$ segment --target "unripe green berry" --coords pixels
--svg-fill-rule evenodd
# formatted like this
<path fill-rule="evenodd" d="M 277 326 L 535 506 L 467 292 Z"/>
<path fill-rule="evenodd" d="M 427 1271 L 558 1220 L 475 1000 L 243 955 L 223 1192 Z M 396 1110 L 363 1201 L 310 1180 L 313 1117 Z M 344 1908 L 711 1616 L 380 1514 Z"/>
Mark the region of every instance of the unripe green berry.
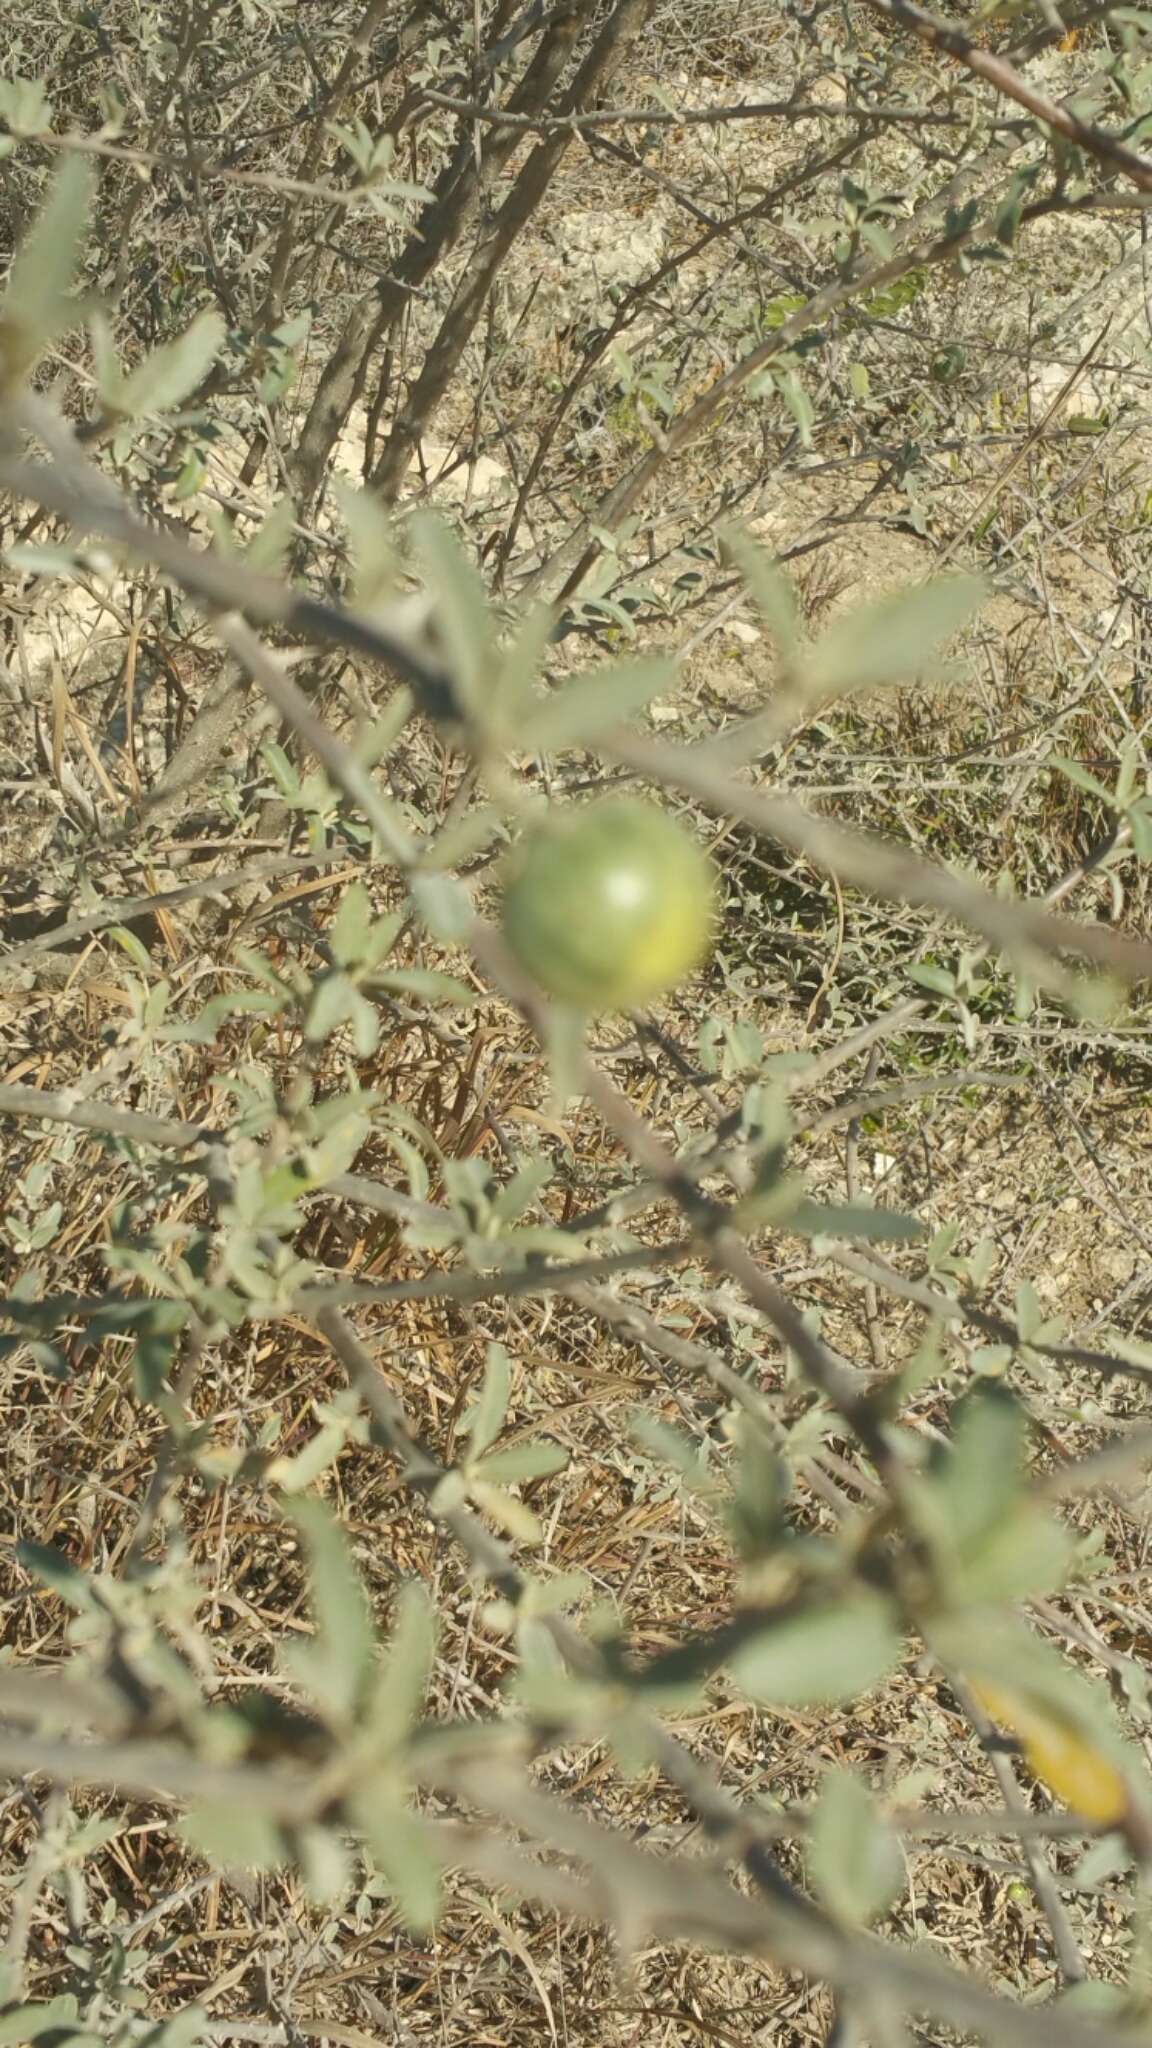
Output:
<path fill-rule="evenodd" d="M 612 796 L 559 812 L 531 832 L 510 863 L 503 903 L 503 935 L 520 965 L 551 996 L 584 1013 L 636 1007 L 682 982 L 707 953 L 716 916 L 715 872 L 709 858 L 682 825 L 650 801 L 630 796 Z"/>

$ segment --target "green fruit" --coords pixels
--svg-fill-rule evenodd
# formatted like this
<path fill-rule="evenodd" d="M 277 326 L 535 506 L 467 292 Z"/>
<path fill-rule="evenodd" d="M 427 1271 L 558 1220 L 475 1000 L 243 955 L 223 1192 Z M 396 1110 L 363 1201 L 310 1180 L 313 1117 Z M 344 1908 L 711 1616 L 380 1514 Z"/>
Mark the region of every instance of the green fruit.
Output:
<path fill-rule="evenodd" d="M 716 912 L 714 867 L 694 839 L 668 814 L 642 798 L 608 797 L 555 815 L 530 835 L 511 864 L 504 895 L 503 932 L 515 959 L 542 988 L 562 1002 L 586 1013 L 638 1006 L 681 982 L 699 963 L 708 949 Z"/>

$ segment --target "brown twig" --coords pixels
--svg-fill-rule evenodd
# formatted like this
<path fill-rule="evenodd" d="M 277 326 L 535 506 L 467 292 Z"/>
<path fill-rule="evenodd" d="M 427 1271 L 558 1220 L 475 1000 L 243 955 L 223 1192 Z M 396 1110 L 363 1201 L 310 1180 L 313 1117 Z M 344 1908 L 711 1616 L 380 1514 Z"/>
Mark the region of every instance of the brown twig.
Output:
<path fill-rule="evenodd" d="M 899 124 L 968 126 L 968 115 L 895 105 L 873 105 L 851 102 L 836 104 L 791 99 L 740 103 L 706 108 L 669 109 L 665 107 L 600 109 L 592 112 L 550 115 L 520 115 L 427 88 L 422 93 L 423 100 L 499 127 L 511 127 L 526 132 L 588 132 L 619 125 L 654 127 L 721 126 L 740 121 L 772 118 L 801 119 L 849 118 Z"/>
<path fill-rule="evenodd" d="M 913 0 L 865 0 L 872 11 L 911 29 L 921 41 L 942 50 L 1053 130 L 1095 158 L 1105 168 L 1130 180 L 1141 192 L 1152 193 L 1152 161 L 1095 124 L 1082 120 L 1068 105 L 1053 101 L 1000 57 L 976 43 L 962 28 L 928 11 Z"/>

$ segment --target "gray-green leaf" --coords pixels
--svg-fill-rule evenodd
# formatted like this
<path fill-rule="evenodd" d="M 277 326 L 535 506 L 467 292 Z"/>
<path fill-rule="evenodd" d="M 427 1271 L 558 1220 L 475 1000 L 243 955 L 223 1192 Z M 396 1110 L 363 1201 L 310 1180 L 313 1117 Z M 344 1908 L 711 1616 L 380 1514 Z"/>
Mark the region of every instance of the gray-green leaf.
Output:
<path fill-rule="evenodd" d="M 482 578 L 449 527 L 432 512 L 416 512 L 408 522 L 414 552 L 435 603 L 435 624 L 462 707 L 479 718 L 485 709 L 482 699 L 493 638 L 493 629 Z"/>
<path fill-rule="evenodd" d="M 125 378 L 115 402 L 117 410 L 133 418 L 144 412 L 158 413 L 176 407 L 195 390 L 215 361 L 223 344 L 226 330 L 222 316 L 212 308 L 199 313 L 183 334 L 156 349 Z"/>
<path fill-rule="evenodd" d="M 1028 1423 L 1022 1407 L 1010 1390 L 992 1381 L 977 1382 L 953 1409 L 952 1449 L 944 1452 L 929 1483 L 938 1500 L 941 1520 L 951 1542 L 961 1548 L 981 1538 L 1010 1512 L 1024 1486 Z"/>
<path fill-rule="evenodd" d="M 495 1440 L 503 1425 L 507 1409 L 511 1383 L 511 1366 L 506 1350 L 499 1343 L 490 1343 L 487 1350 L 484 1377 L 480 1392 L 475 1403 L 465 1416 L 463 1427 L 469 1439 L 470 1459 L 477 1459 Z"/>
<path fill-rule="evenodd" d="M 260 1870 L 274 1868 L 286 1862 L 286 1848 L 279 1828 L 270 1815 L 258 1809 L 232 1804 L 205 1804 L 191 1809 L 180 1824 L 180 1832 L 188 1843 L 215 1864 L 226 1868 Z"/>
<path fill-rule="evenodd" d="M 569 1461 L 569 1453 L 561 1444 L 540 1441 L 511 1446 L 486 1456 L 475 1469 L 476 1475 L 485 1481 L 504 1484 L 530 1480 L 551 1475 L 565 1469 Z"/>
<path fill-rule="evenodd" d="M 365 1730 L 373 1750 L 385 1755 L 401 1747 L 406 1740 L 424 1699 L 434 1663 L 436 1642 L 436 1618 L 424 1588 L 413 1582 L 403 1587 L 398 1600 L 395 1622 L 376 1676 L 365 1718 Z"/>
<path fill-rule="evenodd" d="M 986 586 L 981 578 L 967 576 L 940 580 L 912 588 L 853 611 L 835 623 L 810 652 L 804 661 L 804 684 L 813 695 L 826 698 L 847 691 L 907 682 L 933 671 L 935 650 L 963 627 L 986 598 Z"/>
<path fill-rule="evenodd" d="M 575 746 L 585 746 L 608 731 L 618 727 L 670 686 L 674 672 L 669 661 L 647 656 L 574 677 L 547 701 L 535 707 L 523 725 L 524 741 L 538 752 L 552 752 Z"/>
<path fill-rule="evenodd" d="M 21 2044 L 35 2041 L 50 2033 L 65 2031 L 75 2034 L 79 2017 L 77 2001 L 73 1994 L 63 1994 L 51 2000 L 38 2004 L 26 2004 L 0 2016 L 0 2044 L 21 2048 Z"/>
<path fill-rule="evenodd" d="M 440 1875 L 426 1824 L 407 1807 L 394 1783 L 381 1775 L 363 1784 L 351 1798 L 352 1816 L 367 1842 L 374 1864 L 388 1884 L 409 1927 L 425 1932 L 433 1927 L 439 1909 Z"/>
<path fill-rule="evenodd" d="M 860 1591 L 849 1598 L 824 1603 L 765 1626 L 738 1650 L 728 1662 L 733 1678 L 750 1697 L 767 1705 L 800 1706 L 846 1702 L 872 1687 L 890 1670 L 900 1653 L 900 1640 L 891 1611 L 883 1598 Z"/>
<path fill-rule="evenodd" d="M 13 262 L 0 312 L 0 371 L 6 381 L 21 374 L 36 358 L 43 346 L 76 318 L 80 310 L 69 295 L 78 264 L 92 199 L 93 185 L 90 169 L 79 157 L 67 157 L 59 169 L 44 207 L 22 242 Z"/>
<path fill-rule="evenodd" d="M 730 526 L 723 529 L 721 539 L 725 553 L 742 574 L 758 610 L 779 652 L 786 657 L 794 654 L 799 638 L 799 623 L 796 599 L 792 585 L 766 551 L 740 526 Z"/>
<path fill-rule="evenodd" d="M 285 1665 L 328 1715 L 341 1724 L 352 1719 L 362 1699 L 376 1649 L 372 1618 L 364 1588 L 352 1560 L 346 1536 L 325 1506 L 316 1500 L 298 1499 L 285 1503 L 285 1513 L 301 1534 L 307 1549 L 311 1604 L 317 1627 L 314 1641 L 288 1645 L 283 1653 Z"/>
<path fill-rule="evenodd" d="M 834 1917 L 850 1924 L 866 1924 L 887 1910 L 900 1890 L 903 1877 L 903 1860 L 896 1835 L 879 1814 L 869 1790 L 852 1771 L 836 1769 L 826 1774 L 812 1819 L 807 1864 L 817 1893 Z"/>
<path fill-rule="evenodd" d="M 824 1237 L 873 1242 L 915 1242 L 925 1235 L 924 1225 L 916 1218 L 903 1212 L 880 1210 L 864 1204 L 824 1204 L 805 1198 L 779 1219 L 779 1227 L 810 1238 Z"/>

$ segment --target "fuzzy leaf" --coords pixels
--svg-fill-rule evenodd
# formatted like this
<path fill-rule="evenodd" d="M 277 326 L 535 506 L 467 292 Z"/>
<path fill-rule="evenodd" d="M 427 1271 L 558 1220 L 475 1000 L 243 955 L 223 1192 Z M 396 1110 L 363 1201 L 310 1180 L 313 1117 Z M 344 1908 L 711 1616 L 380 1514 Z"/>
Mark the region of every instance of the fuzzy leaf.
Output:
<path fill-rule="evenodd" d="M 929 582 L 852 611 L 833 625 L 811 651 L 804 663 L 804 681 L 811 694 L 822 697 L 889 684 L 905 683 L 932 672 L 934 651 L 964 626 L 986 598 L 986 586 L 981 578 L 966 576 Z"/>
<path fill-rule="evenodd" d="M 891 1669 L 900 1652 L 900 1640 L 886 1601 L 862 1592 L 851 1597 L 829 1602 L 764 1626 L 728 1660 L 733 1677 L 748 1696 L 767 1705 L 801 1706 L 849 1701 L 872 1687 Z"/>
<path fill-rule="evenodd" d="M 447 663 L 461 703 L 467 712 L 479 718 L 486 708 L 482 700 L 493 636 L 493 629 L 484 586 L 476 568 L 449 527 L 441 519 L 428 512 L 413 513 L 409 522 L 413 550 L 435 603 L 435 625 L 447 657 Z"/>
<path fill-rule="evenodd" d="M 549 701 L 535 706 L 523 726 L 523 742 L 538 752 L 556 752 L 568 747 L 582 747 L 623 724 L 655 696 L 667 691 L 675 676 L 671 662 L 651 657 L 621 663 L 570 679 Z"/>
<path fill-rule="evenodd" d="M 272 1817 L 256 1808 L 248 1808 L 235 1804 L 206 1804 L 189 1811 L 179 1826 L 185 1840 L 213 1863 L 227 1868 L 261 1870 L 274 1868 L 286 1862 L 286 1849 L 280 1831 Z"/>
<path fill-rule="evenodd" d="M 897 1836 L 879 1814 L 869 1790 L 852 1771 L 835 1769 L 825 1775 L 812 1820 L 807 1863 L 816 1891 L 835 1918 L 852 1925 L 864 1925 L 888 1910 L 901 1887 L 904 1866 Z"/>
<path fill-rule="evenodd" d="M 391 1890 L 407 1924 L 416 1931 L 427 1931 L 434 1925 L 439 1908 L 440 1892 L 439 1869 L 431 1850 L 428 1828 L 406 1805 L 397 1787 L 381 1774 L 357 1789 L 351 1801 L 353 1818 L 366 1839 L 373 1861 Z"/>
<path fill-rule="evenodd" d="M 394 1625 L 375 1678 L 365 1717 L 365 1730 L 374 1752 L 387 1754 L 403 1746 L 416 1719 L 427 1690 L 435 1660 L 436 1638 L 436 1617 L 423 1586 L 411 1581 L 400 1592 Z"/>
<path fill-rule="evenodd" d="M 487 1350 L 484 1377 L 479 1394 L 474 1404 L 467 1412 L 462 1426 L 469 1439 L 469 1456 L 475 1460 L 494 1442 L 503 1426 L 509 1399 L 511 1383 L 511 1366 L 506 1349 L 500 1344 L 490 1343 Z"/>
<path fill-rule="evenodd" d="M 159 413 L 176 407 L 196 389 L 219 355 L 226 334 L 225 321 L 215 309 L 207 309 L 198 315 L 182 335 L 156 349 L 124 379 L 117 399 L 117 409 L 131 418 L 146 412 Z"/>
<path fill-rule="evenodd" d="M 486 1456 L 475 1469 L 475 1475 L 484 1481 L 502 1484 L 521 1482 L 552 1475 L 565 1469 L 569 1462 L 570 1455 L 563 1445 L 541 1441 L 511 1446 Z"/>
<path fill-rule="evenodd" d="M 881 1210 L 864 1204 L 825 1204 L 805 1199 L 779 1219 L 779 1227 L 810 1238 L 819 1237 L 839 1238 L 867 1242 L 916 1242 L 925 1235 L 924 1225 L 916 1218 L 901 1212 Z"/>
<path fill-rule="evenodd" d="M 1048 764 L 1058 770 L 1068 781 L 1094 795 L 1110 808 L 1114 805 L 1113 792 L 1098 778 L 1080 763 L 1061 755 L 1052 755 Z"/>
<path fill-rule="evenodd" d="M 44 345 L 71 323 L 81 310 L 69 296 L 79 261 L 93 195 L 93 180 L 88 165 L 77 156 L 68 156 L 60 166 L 43 209 L 23 239 L 12 264 L 0 313 L 0 373 L 5 381 L 18 376 L 34 362 Z"/>
<path fill-rule="evenodd" d="M 284 1503 L 286 1515 L 299 1531 L 306 1545 L 312 1610 L 317 1625 L 314 1641 L 288 1645 L 283 1653 L 286 1666 L 328 1715 L 341 1724 L 352 1719 L 363 1695 L 376 1647 L 370 1609 L 343 1530 L 320 1501 L 302 1499 Z"/>

